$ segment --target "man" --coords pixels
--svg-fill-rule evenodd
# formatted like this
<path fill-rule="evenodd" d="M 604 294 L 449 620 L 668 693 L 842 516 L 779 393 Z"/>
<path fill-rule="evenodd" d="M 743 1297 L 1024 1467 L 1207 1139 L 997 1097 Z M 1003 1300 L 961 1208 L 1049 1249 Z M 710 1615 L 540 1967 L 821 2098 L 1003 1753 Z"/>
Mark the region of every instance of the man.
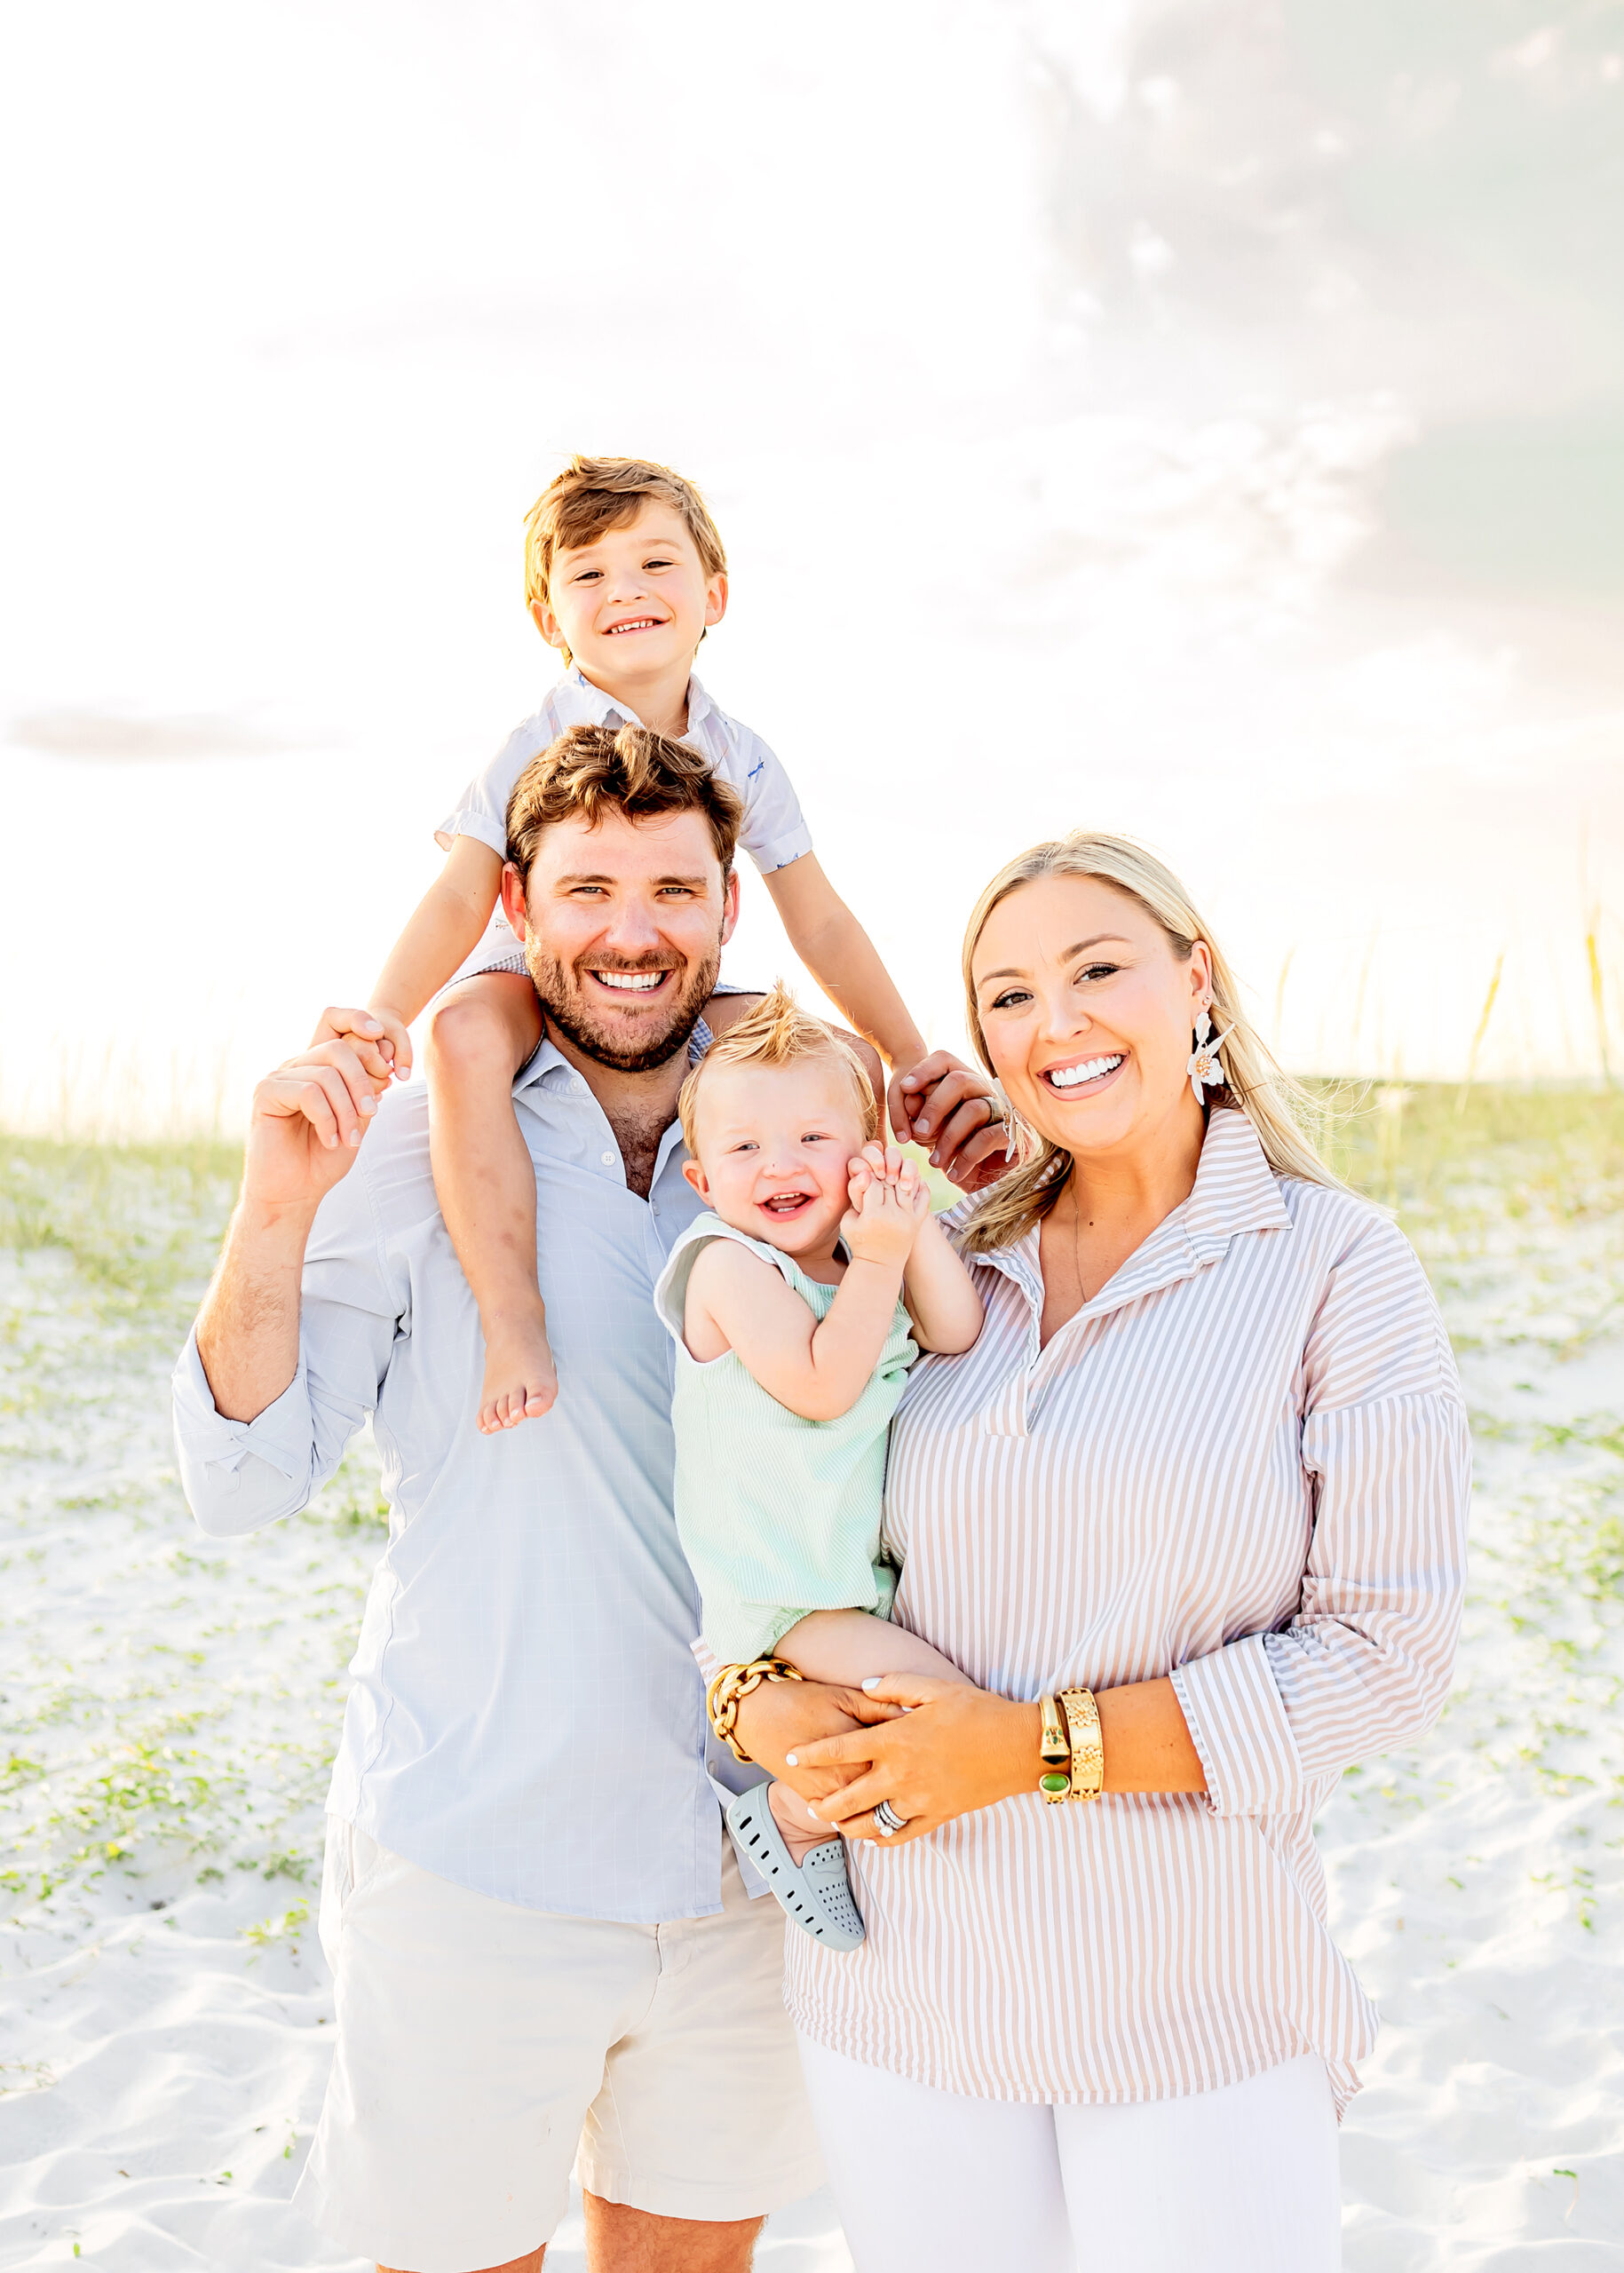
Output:
<path fill-rule="evenodd" d="M 737 915 L 737 800 L 691 750 L 640 730 L 577 727 L 533 763 L 514 793 L 503 898 L 546 1010 L 549 1038 L 514 1082 L 514 1104 L 537 1174 L 543 1284 L 561 1370 L 558 1405 L 535 1426 L 487 1437 L 475 1425 L 483 1350 L 477 1314 L 435 1203 L 422 1092 L 395 1092 L 375 1045 L 352 1035 L 283 1065 L 256 1090 L 241 1198 L 217 1273 L 175 1378 L 178 1441 L 189 1503 L 210 1533 L 242 1533 L 301 1508 L 372 1415 L 391 1508 L 391 1537 L 368 1597 L 332 1789 L 321 1935 L 336 1972 L 338 2034 L 333 2076 L 298 2199 L 318 2226 L 389 2273 L 532 2273 L 563 2208 L 578 2143 L 593 2273 L 744 2273 L 764 2213 L 812 2190 L 820 2176 L 780 1988 L 782 1924 L 774 1904 L 749 1900 L 722 1833 L 692 1644 L 698 1607 L 671 1518 L 670 1349 L 651 1300 L 668 1248 L 699 1206 L 685 1180 L 674 1107 Z M 978 1079 L 955 1068 L 932 1093 L 940 1150 L 986 1125 Z M 864 1703 L 829 1691 L 828 1713 Z"/>

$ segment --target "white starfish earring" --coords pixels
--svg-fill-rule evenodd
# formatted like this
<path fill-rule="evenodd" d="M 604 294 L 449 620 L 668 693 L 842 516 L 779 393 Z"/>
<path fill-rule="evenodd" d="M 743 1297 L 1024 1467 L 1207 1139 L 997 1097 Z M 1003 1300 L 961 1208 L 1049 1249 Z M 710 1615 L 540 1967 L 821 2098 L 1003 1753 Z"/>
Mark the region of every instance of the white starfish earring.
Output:
<path fill-rule="evenodd" d="M 1228 1078 L 1219 1056 L 1222 1046 L 1234 1034 L 1233 1025 L 1221 1035 L 1212 1039 L 1212 1027 L 1208 1005 L 1202 1004 L 1193 1031 L 1193 1049 L 1186 1067 L 1197 1105 L 1204 1105 L 1203 1088 L 1219 1089 L 1225 1085 Z"/>

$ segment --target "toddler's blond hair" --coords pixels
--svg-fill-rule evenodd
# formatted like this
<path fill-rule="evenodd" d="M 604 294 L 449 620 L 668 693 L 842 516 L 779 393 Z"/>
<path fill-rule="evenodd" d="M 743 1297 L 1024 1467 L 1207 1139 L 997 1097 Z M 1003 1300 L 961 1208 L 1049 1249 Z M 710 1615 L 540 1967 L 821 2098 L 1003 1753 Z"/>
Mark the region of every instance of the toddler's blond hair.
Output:
<path fill-rule="evenodd" d="M 868 1074 L 854 1051 L 828 1025 L 803 1010 L 779 980 L 758 1005 L 716 1040 L 685 1081 L 678 1098 L 678 1116 L 689 1154 L 697 1159 L 696 1125 L 697 1100 L 706 1075 L 728 1065 L 783 1067 L 820 1057 L 835 1064 L 848 1076 L 861 1121 L 865 1144 L 873 1140 L 879 1131 L 878 1108 Z"/>

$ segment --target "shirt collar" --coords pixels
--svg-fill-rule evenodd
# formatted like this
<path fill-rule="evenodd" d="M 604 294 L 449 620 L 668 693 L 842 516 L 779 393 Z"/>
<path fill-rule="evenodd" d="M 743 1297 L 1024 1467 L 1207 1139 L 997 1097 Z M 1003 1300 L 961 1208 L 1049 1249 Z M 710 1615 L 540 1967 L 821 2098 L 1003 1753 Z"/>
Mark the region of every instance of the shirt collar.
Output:
<path fill-rule="evenodd" d="M 1252 1121 L 1242 1113 L 1230 1107 L 1211 1110 L 1193 1186 L 1187 1199 L 1169 1213 L 1100 1292 L 1076 1314 L 1080 1318 L 1099 1317 L 1164 1286 L 1191 1275 L 1224 1255 L 1232 1238 L 1250 1232 L 1291 1230 L 1291 1220 Z M 1039 1258 L 1039 1230 L 1035 1226 L 1012 1245 L 972 1259 L 999 1270 L 1018 1285 L 1034 1308 L 1041 1308 L 1043 1293 Z"/>
<path fill-rule="evenodd" d="M 551 1040 L 544 1036 L 537 1049 L 515 1078 L 512 1087 L 513 1097 L 517 1099 L 536 1086 L 560 1087 L 560 1081 L 549 1081 L 548 1077 L 555 1075 L 566 1079 L 573 1079 L 574 1070 Z"/>
<path fill-rule="evenodd" d="M 556 1089 L 567 1087 L 579 1078 L 574 1066 L 551 1040 L 545 1037 L 513 1081 L 512 1094 L 516 1101 L 537 1086 Z M 701 1017 L 695 1026 L 688 1045 L 689 1066 L 697 1063 L 709 1047 L 713 1038 L 707 1021 Z M 677 1125 L 674 1115 L 671 1126 Z"/>
<path fill-rule="evenodd" d="M 1216 1106 L 1210 1112 L 1194 1187 L 1181 1210 L 1183 1229 L 1193 1246 L 1211 1245 L 1221 1248 L 1232 1238 L 1243 1232 L 1291 1229 L 1291 1219 L 1281 1198 L 1277 1177 L 1266 1160 L 1256 1129 L 1243 1111 Z"/>
<path fill-rule="evenodd" d="M 596 714 L 591 723 L 603 725 L 612 715 L 625 723 L 640 727 L 643 723 L 637 714 L 585 677 L 578 664 L 572 662 L 565 679 L 583 695 Z M 710 699 L 695 675 L 690 675 L 687 697 L 688 708 L 686 735 L 694 733 L 712 709 Z"/>

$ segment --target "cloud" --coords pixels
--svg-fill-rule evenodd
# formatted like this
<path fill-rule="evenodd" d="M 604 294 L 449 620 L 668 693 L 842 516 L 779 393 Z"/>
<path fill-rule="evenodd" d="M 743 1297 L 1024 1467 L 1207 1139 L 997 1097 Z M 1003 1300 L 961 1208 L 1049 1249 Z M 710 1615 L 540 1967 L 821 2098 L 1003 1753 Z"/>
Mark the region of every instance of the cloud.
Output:
<path fill-rule="evenodd" d="M 1285 9 L 1272 0 L 1113 0 L 1081 11 L 1062 0 L 1010 0 L 1032 58 L 1032 150 L 1043 183 L 1055 309 L 1080 322 L 1089 341 L 1090 400 L 1184 397 L 1397 392 L 1422 419 L 1541 415 L 1616 392 L 1624 376 L 1624 325 L 1620 297 L 1617 166 L 1624 66 L 1619 11 L 1588 0 L 1547 0 L 1545 20 L 1466 0 L 1433 0 L 1422 39 L 1401 0 L 1360 8 L 1319 0 Z M 1507 13 L 1525 18 L 1523 36 L 1502 45 Z"/>
<path fill-rule="evenodd" d="M 99 764 L 147 763 L 265 755 L 289 748 L 288 735 L 271 736 L 238 717 L 202 713 L 165 716 L 139 715 L 91 709 L 67 709 L 32 713 L 12 719 L 5 737 L 9 744 L 54 758 Z"/>

